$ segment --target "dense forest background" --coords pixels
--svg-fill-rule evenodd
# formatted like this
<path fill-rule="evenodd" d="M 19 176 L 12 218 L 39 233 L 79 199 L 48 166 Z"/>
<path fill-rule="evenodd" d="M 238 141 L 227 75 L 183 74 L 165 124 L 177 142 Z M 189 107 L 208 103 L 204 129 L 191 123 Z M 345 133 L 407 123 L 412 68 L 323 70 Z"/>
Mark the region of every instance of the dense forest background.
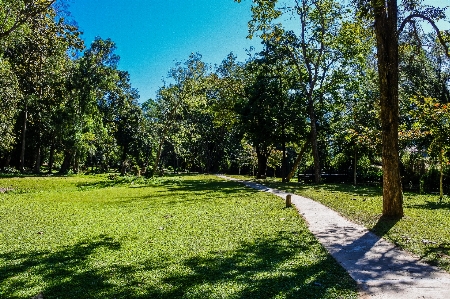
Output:
<path fill-rule="evenodd" d="M 161 174 L 164 170 L 218 173 L 252 174 L 258 177 L 277 176 L 288 182 L 294 177 L 306 181 L 320 179 L 325 181 L 380 184 L 382 176 L 382 125 L 380 121 L 380 92 L 377 59 L 377 42 L 369 9 L 358 2 L 296 0 L 291 7 L 278 5 L 276 1 L 254 1 L 253 18 L 249 23 L 251 38 L 260 38 L 265 48 L 260 54 L 249 50 L 248 60 L 240 63 L 231 52 L 218 66 L 203 63 L 201 54 L 194 53 L 168 71 L 167 80 L 154 99 L 140 99 L 138 91 L 131 86 L 129 73 L 119 69 L 114 41 L 98 37 L 91 45 L 84 45 L 77 27 L 71 23 L 63 1 L 13 0 L 0 0 L 0 166 L 3 173 L 66 173 L 119 171 L 123 176 L 127 173 L 151 176 Z M 445 19 L 445 10 L 421 5 L 419 1 L 403 1 L 398 14 L 405 17 L 398 35 L 399 67 L 399 145 L 400 167 L 403 188 L 427 192 L 438 191 L 440 186 L 449 192 L 450 130 L 450 61 L 446 46 L 450 41 L 449 32 L 435 30 L 434 22 Z M 283 25 L 283 16 L 290 16 L 290 21 Z"/>

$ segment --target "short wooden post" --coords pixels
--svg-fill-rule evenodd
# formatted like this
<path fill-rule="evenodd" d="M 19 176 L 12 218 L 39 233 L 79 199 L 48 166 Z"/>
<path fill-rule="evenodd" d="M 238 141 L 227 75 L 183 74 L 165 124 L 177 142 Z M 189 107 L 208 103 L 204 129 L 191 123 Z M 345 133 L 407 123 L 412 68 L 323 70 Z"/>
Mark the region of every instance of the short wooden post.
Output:
<path fill-rule="evenodd" d="M 286 197 L 286 207 L 288 208 L 292 206 L 291 198 L 291 194 L 288 194 Z"/>

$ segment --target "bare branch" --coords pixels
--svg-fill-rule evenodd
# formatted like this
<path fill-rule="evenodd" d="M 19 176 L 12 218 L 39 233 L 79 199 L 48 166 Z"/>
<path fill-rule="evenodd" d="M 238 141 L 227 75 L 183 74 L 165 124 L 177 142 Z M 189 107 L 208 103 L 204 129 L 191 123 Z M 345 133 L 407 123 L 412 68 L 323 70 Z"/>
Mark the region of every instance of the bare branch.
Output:
<path fill-rule="evenodd" d="M 444 48 L 446 55 L 446 56 L 450 58 L 450 54 L 449 47 L 446 43 L 439 29 L 431 18 L 419 13 L 413 13 L 405 18 L 402 22 L 400 26 L 397 34 L 400 35 L 407 23 L 413 23 L 415 18 L 419 18 L 429 22 L 428 23 L 433 27 L 441 44 Z"/>

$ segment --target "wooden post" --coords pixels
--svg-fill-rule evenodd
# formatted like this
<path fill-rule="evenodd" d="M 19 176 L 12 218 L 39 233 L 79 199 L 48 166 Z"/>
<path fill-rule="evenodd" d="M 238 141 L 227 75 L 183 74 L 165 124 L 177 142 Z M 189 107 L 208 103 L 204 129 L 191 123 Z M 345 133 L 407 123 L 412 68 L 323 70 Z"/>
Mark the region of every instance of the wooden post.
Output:
<path fill-rule="evenodd" d="M 292 206 L 291 198 L 291 194 L 288 194 L 286 197 L 286 208 L 288 208 Z"/>

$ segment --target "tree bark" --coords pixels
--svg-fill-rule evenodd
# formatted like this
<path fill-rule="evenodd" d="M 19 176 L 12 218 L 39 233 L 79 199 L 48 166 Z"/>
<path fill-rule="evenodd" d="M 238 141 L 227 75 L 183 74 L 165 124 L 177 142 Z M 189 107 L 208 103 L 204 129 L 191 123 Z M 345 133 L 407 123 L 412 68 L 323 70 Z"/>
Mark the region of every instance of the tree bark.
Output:
<path fill-rule="evenodd" d="M 309 110 L 309 114 L 311 125 L 310 123 L 311 129 L 311 139 L 312 151 L 314 163 L 314 175 L 315 179 L 314 180 L 317 185 L 321 182 L 321 173 L 318 147 L 317 128 L 315 112 L 313 100 L 311 95 L 308 106 Z"/>
<path fill-rule="evenodd" d="M 79 165 L 79 158 L 80 160 L 79 154 L 76 150 L 73 156 L 73 164 L 72 169 L 73 173 L 78 174 L 80 170 Z"/>
<path fill-rule="evenodd" d="M 257 146 L 256 149 L 258 164 L 258 168 L 256 176 L 257 179 L 265 179 L 266 177 L 267 163 L 268 159 L 268 155 L 265 153 Z"/>
<path fill-rule="evenodd" d="M 353 182 L 356 187 L 357 183 L 357 149 L 355 146 L 354 153 L 354 159 L 353 176 Z"/>
<path fill-rule="evenodd" d="M 53 139 L 50 146 L 49 155 L 48 170 L 48 174 L 51 174 L 53 170 L 54 158 L 55 148 L 54 141 Z"/>
<path fill-rule="evenodd" d="M 69 170 L 73 156 L 74 155 L 70 152 L 66 150 L 65 152 L 64 150 L 64 159 L 59 172 L 61 174 L 66 174 L 70 171 Z"/>
<path fill-rule="evenodd" d="M 39 174 L 41 170 L 41 135 L 40 122 L 40 118 L 37 123 L 37 129 L 38 131 L 36 135 L 37 135 L 37 140 L 35 156 L 35 163 L 33 171 L 35 174 Z"/>
<path fill-rule="evenodd" d="M 10 165 L 11 157 L 12 159 L 11 153 L 7 153 L 6 158 L 5 156 L 5 161 L 2 168 L 4 171 L 4 169 L 9 167 Z"/>
<path fill-rule="evenodd" d="M 392 0 L 382 1 L 372 0 L 375 16 L 375 31 L 377 42 L 377 49 L 381 112 L 382 136 L 382 153 L 383 175 L 383 216 L 399 218 L 403 216 L 403 200 L 401 180 L 399 168 L 400 163 L 399 158 L 398 132 L 399 120 L 398 84 L 399 80 L 398 53 L 397 19 L 398 9 L 396 0 Z"/>
<path fill-rule="evenodd" d="M 286 179 L 286 182 L 288 182 L 291 180 L 295 173 L 306 151 L 307 150 L 311 140 L 307 140 L 302 147 L 295 161 L 292 169 L 288 175 Z"/>
<path fill-rule="evenodd" d="M 152 172 L 150 176 L 153 176 L 158 170 L 158 166 L 160 159 L 164 142 L 165 142 L 165 136 L 163 136 L 160 141 L 159 145 L 158 146 L 158 150 L 155 158 L 153 167 Z"/>
<path fill-rule="evenodd" d="M 444 166 L 443 159 L 443 149 L 440 149 L 439 157 L 440 171 L 440 180 L 439 184 L 440 188 L 440 202 L 442 202 L 443 198 L 443 175 L 444 177 L 443 170 Z"/>
<path fill-rule="evenodd" d="M 287 182 L 287 174 L 286 176 L 287 169 L 287 165 L 286 148 L 286 144 L 285 140 L 283 140 L 282 151 L 282 166 L 281 170 L 282 176 L 282 181 L 283 183 Z"/>
<path fill-rule="evenodd" d="M 19 169 L 22 174 L 25 170 L 25 158 L 26 138 L 27 123 L 28 113 L 28 109 L 27 104 L 25 104 L 24 115 L 24 119 L 22 129 L 22 141 L 21 148 L 20 161 Z"/>
<path fill-rule="evenodd" d="M 127 163 L 128 147 L 124 147 L 123 150 L 121 160 L 122 160 L 121 165 L 121 176 L 125 176 L 125 175 L 127 171 Z"/>
<path fill-rule="evenodd" d="M 41 161 L 41 147 L 39 143 L 36 148 L 35 161 L 35 163 L 33 171 L 35 174 L 39 174 L 40 173 Z"/>

